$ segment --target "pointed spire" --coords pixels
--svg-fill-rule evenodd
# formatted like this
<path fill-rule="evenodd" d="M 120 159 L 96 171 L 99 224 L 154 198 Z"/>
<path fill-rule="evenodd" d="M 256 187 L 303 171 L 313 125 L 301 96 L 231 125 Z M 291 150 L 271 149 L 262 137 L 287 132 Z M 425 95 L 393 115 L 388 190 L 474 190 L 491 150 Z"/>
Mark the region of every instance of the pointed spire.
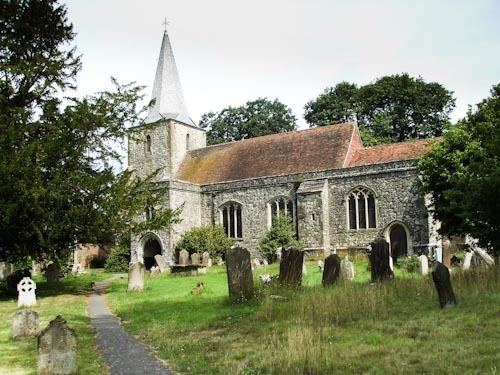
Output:
<path fill-rule="evenodd" d="M 173 119 L 189 125 L 196 126 L 188 114 L 187 109 L 172 49 L 167 31 L 165 29 L 164 33 L 154 83 L 152 93 L 152 99 L 156 99 L 155 104 L 150 108 L 145 123 L 151 123 L 163 119 Z"/>

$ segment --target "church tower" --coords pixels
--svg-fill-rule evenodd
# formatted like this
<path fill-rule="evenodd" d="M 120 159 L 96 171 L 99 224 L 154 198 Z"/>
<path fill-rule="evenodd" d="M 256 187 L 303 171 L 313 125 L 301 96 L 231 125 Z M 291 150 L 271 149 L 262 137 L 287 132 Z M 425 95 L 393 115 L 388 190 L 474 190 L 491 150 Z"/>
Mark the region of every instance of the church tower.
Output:
<path fill-rule="evenodd" d="M 161 169 L 156 179 L 162 181 L 173 179 L 188 150 L 206 147 L 206 135 L 204 130 L 196 126 L 188 114 L 183 92 L 172 48 L 167 30 L 165 30 L 163 36 L 152 92 L 152 99 L 154 103 L 150 109 L 143 125 L 130 129 L 128 162 L 130 170 L 135 170 L 139 177 L 144 177 L 159 169 Z"/>

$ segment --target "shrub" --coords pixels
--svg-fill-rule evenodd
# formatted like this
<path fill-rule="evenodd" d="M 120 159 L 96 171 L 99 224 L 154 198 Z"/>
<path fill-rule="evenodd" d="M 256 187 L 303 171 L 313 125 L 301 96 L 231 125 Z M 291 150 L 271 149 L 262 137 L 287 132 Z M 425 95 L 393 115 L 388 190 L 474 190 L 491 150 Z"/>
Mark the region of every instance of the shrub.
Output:
<path fill-rule="evenodd" d="M 200 253 L 206 251 L 210 254 L 211 257 L 223 256 L 226 250 L 232 246 L 234 242 L 233 240 L 229 239 L 221 226 L 217 226 L 207 225 L 208 226 L 194 227 L 184 233 L 177 245 L 177 250 L 187 250 L 190 254 L 195 253 Z"/>
<path fill-rule="evenodd" d="M 111 272 L 127 272 L 129 267 L 130 257 L 130 251 L 128 247 L 122 246 L 117 246 L 112 249 L 105 263 L 104 267 L 106 271 Z"/>
<path fill-rule="evenodd" d="M 398 258 L 397 266 L 402 269 L 406 270 L 409 273 L 415 273 L 419 271 L 420 266 L 420 262 L 418 257 L 414 255 L 411 256 L 403 257 Z"/>
<path fill-rule="evenodd" d="M 273 218 L 273 223 L 271 227 L 264 235 L 260 241 L 259 245 L 262 255 L 270 262 L 276 261 L 276 252 L 279 247 L 286 248 L 292 246 L 302 248 L 303 244 L 299 241 L 295 239 L 294 230 L 293 232 L 292 222 L 290 218 L 286 216 L 277 216 Z"/>

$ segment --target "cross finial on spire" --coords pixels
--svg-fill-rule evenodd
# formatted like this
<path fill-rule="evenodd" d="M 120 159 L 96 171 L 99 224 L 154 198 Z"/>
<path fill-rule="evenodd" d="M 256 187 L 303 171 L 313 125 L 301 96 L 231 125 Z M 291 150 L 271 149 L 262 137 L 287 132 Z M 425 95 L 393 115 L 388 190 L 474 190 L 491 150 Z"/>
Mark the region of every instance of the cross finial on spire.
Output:
<path fill-rule="evenodd" d="M 169 22 L 168 22 L 166 17 L 165 17 L 163 22 L 162 24 L 164 27 L 164 31 L 167 32 L 167 26 L 171 23 Z"/>

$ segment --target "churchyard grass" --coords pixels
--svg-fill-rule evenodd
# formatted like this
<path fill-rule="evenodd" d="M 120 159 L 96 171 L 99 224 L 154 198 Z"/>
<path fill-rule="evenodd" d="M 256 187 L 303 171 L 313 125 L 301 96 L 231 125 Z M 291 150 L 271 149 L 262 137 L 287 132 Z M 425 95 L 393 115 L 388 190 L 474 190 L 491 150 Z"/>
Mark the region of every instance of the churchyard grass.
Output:
<path fill-rule="evenodd" d="M 44 282 L 41 277 L 36 277 L 37 289 L 37 305 L 31 308 L 40 314 L 40 325 L 41 329 L 45 328 L 51 320 L 60 315 L 67 321 L 69 326 L 75 330 L 78 338 L 77 345 L 79 374 L 106 374 L 107 371 L 97 350 L 94 330 L 90 327 L 90 319 L 87 313 L 87 294 L 90 290 L 91 281 L 99 281 L 111 275 L 100 272 L 91 271 L 87 274 L 79 276 L 69 276 L 60 280 L 59 286 L 52 286 Z M 12 318 L 17 310 L 17 299 L 2 293 L 0 297 L 0 351 L 0 374 L 36 374 L 37 360 L 37 342 L 36 337 L 12 340 Z"/>
<path fill-rule="evenodd" d="M 459 373 L 498 374 L 500 366 L 500 267 L 494 267 L 487 270 L 453 271 L 452 280 L 458 302 L 456 307 L 440 310 L 431 275 L 424 277 L 396 270 L 396 279 L 380 285 L 370 285 L 366 259 L 355 263 L 357 275 L 354 282 L 341 282 L 328 289 L 321 287 L 321 274 L 315 262 L 308 263 L 308 273 L 304 276 L 302 289 L 292 289 L 258 286 L 256 299 L 245 304 L 233 305 L 229 303 L 225 267 L 212 267 L 206 275 L 191 277 L 164 275 L 146 279 L 145 290 L 140 293 L 126 293 L 126 281 L 115 282 L 110 288 L 107 297 L 113 310 L 122 318 L 126 329 L 148 345 L 176 371 L 186 374 L 321 374 L 344 373 L 394 374 L 409 373 Z M 255 286 L 259 285 L 258 274 L 279 272 L 276 264 L 254 270 Z M 205 292 L 196 296 L 189 293 L 198 281 L 205 284 Z M 274 300 L 272 294 L 283 296 L 288 300 Z"/>

